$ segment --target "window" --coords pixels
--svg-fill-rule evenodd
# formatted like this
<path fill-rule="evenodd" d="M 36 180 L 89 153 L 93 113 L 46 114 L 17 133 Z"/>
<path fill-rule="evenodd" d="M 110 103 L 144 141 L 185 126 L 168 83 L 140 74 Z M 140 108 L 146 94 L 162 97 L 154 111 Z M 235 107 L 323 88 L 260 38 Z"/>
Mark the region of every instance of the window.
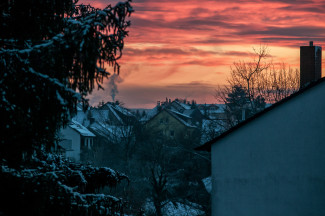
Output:
<path fill-rule="evenodd" d="M 84 141 L 84 146 L 87 147 L 88 143 L 88 138 L 85 138 Z"/>
<path fill-rule="evenodd" d="M 163 124 L 163 119 L 160 119 L 160 124 Z"/>
<path fill-rule="evenodd" d="M 92 138 L 85 138 L 84 141 L 84 147 L 89 148 L 87 149 L 91 149 Z"/>
<path fill-rule="evenodd" d="M 169 120 L 169 118 L 167 116 L 165 120 L 166 124 L 168 124 Z"/>
<path fill-rule="evenodd" d="M 91 149 L 92 145 L 92 138 L 88 138 L 88 149 Z"/>
<path fill-rule="evenodd" d="M 170 132 L 170 136 L 173 137 L 174 137 L 174 131 L 172 129 Z"/>

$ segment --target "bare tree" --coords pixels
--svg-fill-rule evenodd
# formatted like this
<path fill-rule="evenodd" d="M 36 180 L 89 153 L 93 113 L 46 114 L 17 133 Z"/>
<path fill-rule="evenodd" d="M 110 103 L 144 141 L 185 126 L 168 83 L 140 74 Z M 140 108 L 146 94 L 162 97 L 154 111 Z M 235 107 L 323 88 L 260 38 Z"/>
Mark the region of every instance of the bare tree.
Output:
<path fill-rule="evenodd" d="M 254 49 L 254 58 L 250 61 L 240 61 L 234 62 L 230 72 L 229 78 L 227 79 L 228 85 L 217 88 L 215 97 L 219 101 L 227 104 L 226 109 L 230 115 L 228 117 L 229 122 L 225 124 L 227 130 L 242 120 L 264 109 L 265 102 L 270 103 L 275 103 L 287 97 L 299 89 L 299 70 L 294 70 L 285 64 L 274 64 L 272 60 L 268 60 L 269 54 L 269 49 L 265 46 L 261 46 L 257 49 Z M 240 102 L 240 106 L 235 102 L 236 98 L 236 89 L 241 89 L 247 100 Z M 230 108 L 231 104 L 237 104 L 235 109 L 239 112 L 243 112 L 243 115 L 238 115 L 235 119 L 233 114 L 232 116 Z M 242 116 L 239 120 L 238 116 Z M 244 98 L 242 97 L 237 97 L 238 98 Z M 233 101 L 233 103 L 228 102 Z"/>
<path fill-rule="evenodd" d="M 279 64 L 275 64 L 270 60 L 266 60 L 269 56 L 269 49 L 265 46 L 260 46 L 258 50 L 253 48 L 255 57 L 250 62 L 242 61 L 234 62 L 231 71 L 229 78 L 227 79 L 228 87 L 220 88 L 216 91 L 220 92 L 217 96 L 218 99 L 224 101 L 225 97 L 231 90 L 235 86 L 239 86 L 247 90 L 248 98 L 252 108 L 255 108 L 253 103 L 254 99 L 261 95 L 267 102 L 274 103 L 279 101 L 293 93 L 299 89 L 299 73 L 298 69 L 292 69 L 284 63 Z"/>
<path fill-rule="evenodd" d="M 255 57 L 250 62 L 242 61 L 235 62 L 231 68 L 231 72 L 230 76 L 227 80 L 229 85 L 232 87 L 236 86 L 240 86 L 245 89 L 246 89 L 249 101 L 252 109 L 256 108 L 253 102 L 256 97 L 262 93 L 257 89 L 260 85 L 262 74 L 267 71 L 270 67 L 272 63 L 265 61 L 269 55 L 269 51 L 267 46 L 261 46 L 257 49 L 253 48 Z M 229 92 L 229 89 L 226 89 L 226 92 Z"/>
<path fill-rule="evenodd" d="M 261 87 L 259 90 L 270 103 L 275 103 L 287 97 L 299 89 L 299 83 L 300 75 L 298 69 L 294 70 L 285 64 L 283 63 L 278 66 L 274 65 L 270 66 L 270 70 L 261 77 Z"/>

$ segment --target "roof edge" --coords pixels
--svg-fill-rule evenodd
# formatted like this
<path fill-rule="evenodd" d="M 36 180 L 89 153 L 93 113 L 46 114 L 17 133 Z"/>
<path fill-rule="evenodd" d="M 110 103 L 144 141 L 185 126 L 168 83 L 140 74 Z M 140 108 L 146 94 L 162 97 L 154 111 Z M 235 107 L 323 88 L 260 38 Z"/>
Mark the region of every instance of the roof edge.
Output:
<path fill-rule="evenodd" d="M 325 77 L 322 78 L 316 81 L 310 83 L 310 84 L 296 92 L 267 108 L 266 108 L 260 112 L 242 122 L 239 123 L 235 126 L 231 128 L 215 138 L 207 142 L 200 146 L 195 148 L 195 150 L 200 151 L 206 151 L 210 152 L 211 150 L 211 145 L 223 138 L 227 136 L 229 134 L 247 124 L 257 118 L 258 118 L 271 110 L 272 110 L 292 99 L 299 95 L 300 95 L 305 92 L 325 81 Z"/>

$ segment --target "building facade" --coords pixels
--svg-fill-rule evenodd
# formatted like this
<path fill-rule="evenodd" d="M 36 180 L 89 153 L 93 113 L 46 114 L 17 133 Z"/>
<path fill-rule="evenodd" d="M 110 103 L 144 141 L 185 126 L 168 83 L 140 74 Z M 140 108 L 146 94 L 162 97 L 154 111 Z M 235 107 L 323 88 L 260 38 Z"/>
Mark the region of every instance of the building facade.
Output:
<path fill-rule="evenodd" d="M 145 126 L 147 130 L 151 131 L 152 134 L 156 134 L 157 137 L 163 136 L 165 138 L 173 140 L 177 140 L 181 139 L 185 137 L 190 137 L 195 134 L 194 133 L 199 131 L 198 127 L 194 125 L 192 125 L 192 118 L 188 116 L 167 109 L 163 109 L 153 117 L 147 122 L 146 122 Z"/>
<path fill-rule="evenodd" d="M 60 141 L 59 145 L 64 156 L 71 160 L 76 162 L 80 162 L 82 159 L 81 154 L 82 156 L 83 151 L 91 150 L 93 148 L 94 144 L 94 139 L 96 136 L 85 127 L 78 122 L 74 120 L 70 120 L 72 121 L 67 125 L 67 127 L 61 129 L 60 133 L 60 137 L 61 141 Z"/>
<path fill-rule="evenodd" d="M 199 148 L 199 150 L 211 150 L 212 164 L 212 216 L 270 216 L 279 215 L 312 216 L 325 215 L 325 112 L 325 80 L 324 78 L 261 112 L 254 117 L 239 124 L 215 139 L 208 142 Z"/>

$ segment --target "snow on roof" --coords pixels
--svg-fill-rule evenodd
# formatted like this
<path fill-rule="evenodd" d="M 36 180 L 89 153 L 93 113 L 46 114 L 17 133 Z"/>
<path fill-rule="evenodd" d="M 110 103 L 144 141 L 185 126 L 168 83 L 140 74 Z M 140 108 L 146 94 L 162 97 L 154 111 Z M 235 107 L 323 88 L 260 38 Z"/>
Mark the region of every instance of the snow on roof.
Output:
<path fill-rule="evenodd" d="M 210 195 L 212 191 L 212 179 L 210 175 L 209 177 L 202 179 L 203 185 L 204 183 L 205 188 Z"/>
<path fill-rule="evenodd" d="M 191 106 L 180 102 L 175 100 L 174 102 L 178 104 L 184 108 L 186 110 L 192 109 L 191 108 Z"/>
<path fill-rule="evenodd" d="M 188 127 L 197 128 L 197 127 L 187 122 L 180 117 L 181 116 L 183 116 L 189 119 L 189 120 L 192 118 L 181 113 L 170 110 L 167 110 L 166 108 L 167 113 L 168 112 L 174 117 L 186 126 Z"/>
<path fill-rule="evenodd" d="M 183 108 L 187 110 L 192 108 L 191 107 L 190 105 L 178 102 Z"/>
<path fill-rule="evenodd" d="M 83 111 L 82 104 L 78 103 L 77 106 L 77 111 Z"/>
<path fill-rule="evenodd" d="M 69 127 L 70 127 L 75 130 L 83 136 L 91 137 L 95 137 L 96 136 L 85 127 L 75 120 L 72 119 L 69 125 Z"/>
<path fill-rule="evenodd" d="M 219 108 L 213 112 L 217 113 L 224 113 L 225 107 L 226 109 L 226 104 L 217 104 L 215 105 Z"/>
<path fill-rule="evenodd" d="M 199 109 L 203 115 L 204 111 L 205 107 L 210 113 L 224 113 L 224 109 L 226 108 L 226 104 L 202 104 L 198 105 Z"/>
<path fill-rule="evenodd" d="M 73 120 L 78 121 L 76 122 L 82 123 L 87 119 L 86 112 L 85 114 L 82 110 L 80 111 L 78 110 L 76 114 L 73 118 Z"/>
<path fill-rule="evenodd" d="M 145 116 L 139 120 L 142 121 L 147 121 L 151 119 L 153 117 L 158 114 L 158 108 L 157 106 L 152 109 L 146 111 L 146 116 Z"/>
<path fill-rule="evenodd" d="M 132 126 L 114 126 L 101 122 L 97 121 L 99 122 L 93 122 L 95 123 L 91 124 L 90 128 L 100 135 L 105 137 L 111 140 L 117 141 L 121 141 L 121 138 L 125 138 L 128 134 L 132 134 L 129 132 L 134 129 L 133 128 Z"/>
<path fill-rule="evenodd" d="M 130 116 L 135 116 L 125 108 L 118 106 L 120 105 L 116 105 L 112 107 L 125 115 Z"/>
<path fill-rule="evenodd" d="M 110 131 L 107 131 L 103 125 L 102 125 L 103 123 L 97 121 L 93 123 L 88 127 L 91 129 L 101 136 L 102 136 L 106 137 L 110 135 Z"/>
<path fill-rule="evenodd" d="M 195 110 L 196 109 L 192 109 L 188 110 L 184 110 L 183 114 L 189 116 L 193 115 L 192 114 Z"/>
<path fill-rule="evenodd" d="M 213 125 L 213 129 L 216 131 L 219 131 L 224 129 L 224 125 L 225 123 L 221 120 L 211 120 L 203 119 L 202 122 L 202 130 L 206 130 L 212 127 Z"/>
<path fill-rule="evenodd" d="M 98 121 L 103 120 L 107 120 L 108 118 L 108 110 L 104 110 L 95 109 L 91 110 L 91 113 L 92 117 Z"/>
<path fill-rule="evenodd" d="M 182 116 L 186 118 L 190 119 L 193 118 L 187 115 L 173 110 L 168 110 L 178 115 Z"/>
<path fill-rule="evenodd" d="M 118 120 L 120 123 L 123 123 L 122 119 L 120 117 L 111 106 L 108 106 L 109 109 Z"/>

